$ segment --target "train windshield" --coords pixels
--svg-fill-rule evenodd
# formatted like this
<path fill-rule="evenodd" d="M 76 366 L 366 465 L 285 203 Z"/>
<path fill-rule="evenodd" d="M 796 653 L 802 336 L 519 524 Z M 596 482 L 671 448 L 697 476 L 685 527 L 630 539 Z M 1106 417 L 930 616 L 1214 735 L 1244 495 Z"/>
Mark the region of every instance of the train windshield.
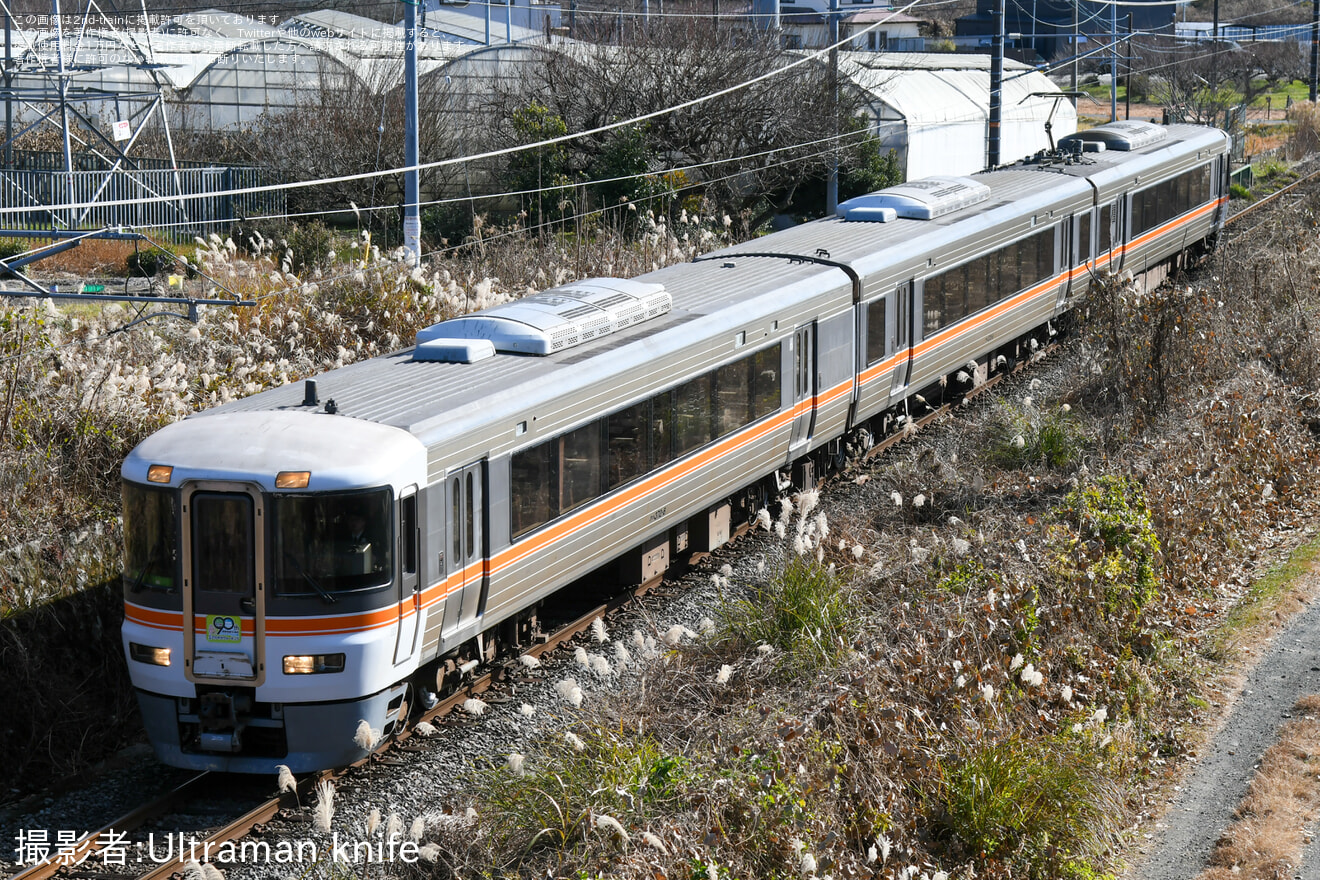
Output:
<path fill-rule="evenodd" d="M 324 599 L 335 593 L 373 588 L 390 582 L 392 570 L 390 492 L 387 488 L 365 492 L 325 494 L 278 495 L 273 498 L 275 590 L 281 596 L 320 596 Z"/>
<path fill-rule="evenodd" d="M 177 505 L 175 492 L 169 489 L 145 486 L 129 482 L 123 482 L 123 509 L 125 540 L 125 584 L 130 592 L 138 592 L 144 589 L 173 592 L 176 588 L 177 534 Z"/>

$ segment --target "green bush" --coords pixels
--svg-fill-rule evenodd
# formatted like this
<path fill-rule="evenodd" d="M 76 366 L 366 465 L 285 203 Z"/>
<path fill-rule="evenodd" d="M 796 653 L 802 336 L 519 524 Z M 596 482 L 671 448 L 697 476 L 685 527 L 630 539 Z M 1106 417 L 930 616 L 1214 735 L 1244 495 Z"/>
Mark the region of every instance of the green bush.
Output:
<path fill-rule="evenodd" d="M 31 239 L 20 238 L 0 238 L 0 259 L 7 260 L 18 255 L 22 254 L 31 249 L 35 246 Z"/>
<path fill-rule="evenodd" d="M 1160 543 L 1144 491 L 1135 478 L 1104 476 L 1094 483 L 1079 486 L 1068 494 L 1054 515 L 1064 529 L 1055 535 L 1059 573 L 1089 591 L 1097 591 L 1104 616 L 1116 629 L 1116 636 L 1122 642 L 1130 645 L 1137 641 L 1143 628 L 1146 608 L 1157 595 L 1160 587 Z"/>
<path fill-rule="evenodd" d="M 1249 189 L 1242 185 L 1234 183 L 1230 185 L 1230 197 L 1233 199 L 1239 199 L 1252 200 L 1252 195 Z"/>
<path fill-rule="evenodd" d="M 1088 862 L 1100 857 L 1111 834 L 1110 824 L 1122 813 L 1101 760 L 1083 742 L 1058 740 L 1042 742 L 1012 736 L 998 743 L 968 743 L 960 753 L 939 760 L 923 795 L 924 807 L 936 833 L 952 838 L 968 857 L 988 867 L 996 863 L 1009 867 L 1014 877 L 1053 878 L 1086 876 Z"/>
<path fill-rule="evenodd" d="M 447 203 L 425 209 L 421 213 L 421 229 L 423 240 L 433 247 L 457 246 L 463 244 L 473 233 L 473 211 L 470 203 Z"/>
<path fill-rule="evenodd" d="M 1086 443 L 1086 437 L 1069 411 L 1062 408 L 1047 411 L 1028 406 L 1020 407 L 1004 403 L 989 419 L 991 440 L 987 447 L 986 457 L 993 463 L 1004 468 L 1017 468 L 1040 464 L 1057 469 L 1069 468 L 1079 462 Z"/>
<path fill-rule="evenodd" d="M 295 272 L 302 272 L 316 268 L 326 263 L 333 248 L 334 238 L 332 231 L 320 220 L 314 220 L 309 223 L 294 224 L 287 236 L 288 251 L 291 251 L 290 268 Z M 285 256 L 284 252 L 277 252 L 275 256 L 282 262 Z"/>
<path fill-rule="evenodd" d="M 850 600 L 849 591 L 836 574 L 813 560 L 797 557 L 788 562 L 782 571 L 755 587 L 751 596 L 733 603 L 724 610 L 726 635 L 749 645 L 765 644 L 775 649 L 781 668 L 787 671 L 816 671 L 837 660 L 848 647 L 858 624 L 857 609 Z"/>
<path fill-rule="evenodd" d="M 516 771 L 503 767 L 484 771 L 477 779 L 476 796 L 482 807 L 482 825 L 500 852 L 530 853 L 540 849 L 569 850 L 601 831 L 592 825 L 591 815 L 608 815 L 625 826 L 644 825 L 649 817 L 663 815 L 665 809 L 675 809 L 687 784 L 688 762 L 684 757 L 667 753 L 654 739 L 645 734 L 599 728 L 583 732 L 575 744 L 562 737 L 549 742 Z"/>

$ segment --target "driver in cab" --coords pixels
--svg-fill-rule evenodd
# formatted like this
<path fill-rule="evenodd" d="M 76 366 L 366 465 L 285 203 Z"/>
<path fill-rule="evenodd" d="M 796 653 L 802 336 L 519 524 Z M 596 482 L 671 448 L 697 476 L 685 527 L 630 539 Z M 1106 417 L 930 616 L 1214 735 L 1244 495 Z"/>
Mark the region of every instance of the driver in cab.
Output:
<path fill-rule="evenodd" d="M 342 532 L 338 542 L 336 555 L 338 565 L 343 572 L 349 574 L 366 574 L 373 571 L 373 542 L 367 528 L 368 520 L 364 510 L 354 507 L 345 518 Z"/>

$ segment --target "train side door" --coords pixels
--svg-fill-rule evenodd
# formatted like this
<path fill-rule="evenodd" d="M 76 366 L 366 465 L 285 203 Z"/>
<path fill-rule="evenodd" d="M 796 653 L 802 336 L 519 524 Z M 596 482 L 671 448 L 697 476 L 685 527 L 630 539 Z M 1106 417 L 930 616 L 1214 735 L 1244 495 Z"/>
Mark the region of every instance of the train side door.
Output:
<path fill-rule="evenodd" d="M 421 591 L 418 568 L 419 527 L 418 516 L 418 498 L 416 486 L 411 486 L 401 492 L 397 505 L 398 530 L 396 540 L 396 551 L 399 562 L 398 592 L 399 627 L 395 653 L 395 664 L 401 663 L 411 658 L 415 650 L 421 615 Z"/>
<path fill-rule="evenodd" d="M 263 684 L 265 676 L 264 658 L 265 610 L 264 508 L 259 490 L 225 484 L 198 483 L 183 490 L 183 600 L 185 675 L 193 682 Z"/>
<path fill-rule="evenodd" d="M 903 396 L 909 382 L 911 363 L 911 319 L 914 282 L 908 281 L 898 285 L 893 299 L 895 320 L 891 326 L 890 337 L 891 354 L 899 355 L 900 359 L 894 370 L 891 387 L 891 398 Z"/>
<path fill-rule="evenodd" d="M 1056 298 L 1056 308 L 1063 308 L 1067 303 L 1071 285 L 1071 269 L 1076 264 L 1075 231 L 1076 216 L 1070 216 L 1061 226 L 1059 265 L 1063 278 L 1058 287 Z"/>
<path fill-rule="evenodd" d="M 486 464 L 484 460 L 451 472 L 446 481 L 448 520 L 449 587 L 445 610 L 445 633 L 472 621 L 482 609 L 486 586 L 484 489 Z"/>
<path fill-rule="evenodd" d="M 1123 270 L 1126 255 L 1127 231 L 1127 222 L 1129 198 L 1125 196 L 1116 201 L 1111 212 L 1111 221 L 1112 225 L 1111 240 L 1115 258 L 1111 261 L 1111 268 L 1116 272 Z"/>
<path fill-rule="evenodd" d="M 810 440 L 814 419 L 815 371 L 814 322 L 797 328 L 791 344 L 791 353 L 793 368 L 793 401 L 795 416 L 792 429 L 790 449 Z"/>

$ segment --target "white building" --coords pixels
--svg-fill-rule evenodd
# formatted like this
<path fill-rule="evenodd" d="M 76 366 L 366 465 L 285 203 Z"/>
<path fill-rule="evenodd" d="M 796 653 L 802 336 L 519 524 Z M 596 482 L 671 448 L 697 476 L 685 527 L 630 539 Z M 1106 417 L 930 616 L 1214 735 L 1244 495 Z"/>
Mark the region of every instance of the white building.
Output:
<path fill-rule="evenodd" d="M 985 55 L 849 52 L 840 54 L 840 71 L 858 91 L 884 144 L 898 153 L 908 179 L 940 174 L 963 174 L 983 170 L 987 164 L 990 57 Z M 1059 138 L 1076 131 L 1076 111 L 1069 101 L 1059 96 L 1058 87 L 1044 75 L 1019 62 L 1005 60 L 1001 117 L 1001 164 L 1006 164 L 1050 148 Z"/>

